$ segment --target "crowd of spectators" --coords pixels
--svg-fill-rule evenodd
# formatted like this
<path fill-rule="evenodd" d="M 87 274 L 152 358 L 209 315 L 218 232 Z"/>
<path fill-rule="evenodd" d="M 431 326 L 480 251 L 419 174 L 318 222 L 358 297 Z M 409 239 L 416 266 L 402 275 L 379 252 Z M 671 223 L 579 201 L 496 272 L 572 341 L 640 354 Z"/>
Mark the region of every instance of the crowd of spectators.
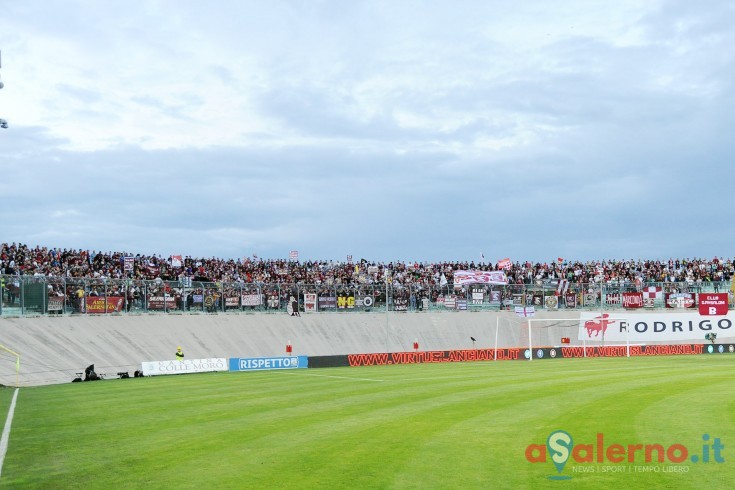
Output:
<path fill-rule="evenodd" d="M 339 285 L 354 286 L 385 283 L 388 279 L 394 286 L 409 285 L 418 288 L 452 284 L 454 270 L 492 271 L 499 270 L 498 264 L 454 261 L 426 263 L 400 261 L 383 263 L 363 259 L 355 263 L 328 260 L 308 261 L 250 258 L 236 259 L 182 257 L 180 266 L 170 257 L 113 252 L 52 248 L 15 243 L 1 243 L 0 248 L 0 275 L 14 275 L 71 278 L 115 279 L 184 281 L 188 279 L 205 282 L 252 284 L 272 284 Z M 698 283 L 730 281 L 735 273 L 734 259 L 713 257 L 659 260 L 646 259 L 577 261 L 552 260 L 544 263 L 524 261 L 511 263 L 505 270 L 510 284 L 540 284 L 566 279 L 571 283 L 590 284 L 624 283 L 639 285 L 664 282 L 679 282 Z M 133 257 L 126 264 L 124 257 Z"/>

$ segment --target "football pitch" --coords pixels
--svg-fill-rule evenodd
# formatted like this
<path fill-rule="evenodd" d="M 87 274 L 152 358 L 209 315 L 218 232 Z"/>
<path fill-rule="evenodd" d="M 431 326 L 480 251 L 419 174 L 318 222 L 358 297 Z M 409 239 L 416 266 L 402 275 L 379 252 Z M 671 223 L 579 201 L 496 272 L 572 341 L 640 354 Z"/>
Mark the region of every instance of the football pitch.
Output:
<path fill-rule="evenodd" d="M 234 488 L 601 488 L 619 486 L 630 488 L 726 488 L 735 479 L 735 358 L 727 355 L 477 362 L 166 376 L 20 388 L 0 480 L 1 488 Z M 0 389 L 2 421 L 6 417 L 14 389 Z"/>

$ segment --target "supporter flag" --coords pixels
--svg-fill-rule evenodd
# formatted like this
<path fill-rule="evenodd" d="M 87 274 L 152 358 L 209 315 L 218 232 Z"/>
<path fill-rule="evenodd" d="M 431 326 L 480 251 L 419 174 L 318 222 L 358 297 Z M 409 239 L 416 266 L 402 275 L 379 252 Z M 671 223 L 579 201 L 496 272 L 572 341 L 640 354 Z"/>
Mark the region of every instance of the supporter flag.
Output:
<path fill-rule="evenodd" d="M 498 267 L 501 269 L 509 269 L 511 266 L 511 262 L 510 258 L 505 258 L 498 261 Z"/>
<path fill-rule="evenodd" d="M 684 292 L 686 293 L 665 293 L 665 304 L 667 308 L 694 308 L 696 305 L 696 293 Z"/>
<path fill-rule="evenodd" d="M 289 259 L 292 260 L 298 260 L 298 251 L 296 250 L 292 250 L 289 254 Z"/>
<path fill-rule="evenodd" d="M 520 317 L 534 317 L 535 315 L 535 307 L 533 306 L 516 306 L 514 309 L 516 315 Z"/>
<path fill-rule="evenodd" d="M 624 292 L 622 294 L 623 308 L 638 308 L 643 307 L 643 298 L 642 293 L 636 292 Z"/>
<path fill-rule="evenodd" d="M 728 293 L 701 293 L 699 296 L 699 311 L 700 315 L 728 315 Z"/>
<path fill-rule="evenodd" d="M 174 267 L 182 267 L 182 256 L 180 255 L 171 255 L 171 266 Z"/>
<path fill-rule="evenodd" d="M 643 288 L 643 299 L 658 299 L 663 297 L 663 292 L 662 287 L 657 287 L 652 286 Z"/>
<path fill-rule="evenodd" d="M 557 260 L 560 264 L 564 261 L 564 259 L 560 257 L 558 257 Z"/>
<path fill-rule="evenodd" d="M 351 263 L 353 262 L 353 258 L 352 255 L 347 255 L 347 263 Z"/>
<path fill-rule="evenodd" d="M 440 286 L 444 286 L 448 284 L 448 281 L 444 273 L 441 274 L 440 282 Z"/>
<path fill-rule="evenodd" d="M 565 279 L 560 279 L 558 283 L 557 289 L 556 292 L 557 296 L 564 296 L 566 293 L 569 287 L 569 281 Z"/>

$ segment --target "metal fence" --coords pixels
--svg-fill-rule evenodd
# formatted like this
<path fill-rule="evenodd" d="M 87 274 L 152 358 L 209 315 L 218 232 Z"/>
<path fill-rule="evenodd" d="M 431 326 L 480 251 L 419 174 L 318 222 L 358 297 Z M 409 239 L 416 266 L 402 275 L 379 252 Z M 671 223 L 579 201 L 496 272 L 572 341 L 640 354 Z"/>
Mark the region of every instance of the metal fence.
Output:
<path fill-rule="evenodd" d="M 36 315 L 164 313 L 165 314 L 279 312 L 297 313 L 302 312 L 391 311 L 475 311 L 509 309 L 520 306 L 551 310 L 598 310 L 622 308 L 625 295 L 629 293 L 646 293 L 644 308 L 665 308 L 667 294 L 695 298 L 698 293 L 730 292 L 730 282 L 686 282 L 635 284 L 625 282 L 601 284 L 569 284 L 568 289 L 561 290 L 556 282 L 515 285 L 426 286 L 415 284 L 356 284 L 236 283 L 154 280 L 17 276 L 2 275 L 0 279 L 0 316 L 21 316 Z"/>

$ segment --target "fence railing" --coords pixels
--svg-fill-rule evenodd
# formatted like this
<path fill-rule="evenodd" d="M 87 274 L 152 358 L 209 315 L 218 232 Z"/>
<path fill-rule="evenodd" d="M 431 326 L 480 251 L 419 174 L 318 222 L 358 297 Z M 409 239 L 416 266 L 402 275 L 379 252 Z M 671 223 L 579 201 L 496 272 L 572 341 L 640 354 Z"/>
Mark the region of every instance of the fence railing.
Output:
<path fill-rule="evenodd" d="M 667 298 L 691 298 L 680 305 L 692 307 L 696 305 L 698 294 L 730 291 L 731 282 L 683 282 L 635 284 L 624 282 L 597 284 L 570 283 L 563 291 L 552 281 L 536 284 L 442 286 L 413 284 L 349 284 L 239 283 L 155 280 L 18 276 L 2 275 L 0 279 L 0 316 L 154 313 L 180 314 L 193 313 L 308 312 L 474 310 L 497 310 L 523 306 L 550 310 L 561 309 L 598 310 L 623 308 L 628 297 L 641 297 L 641 308 L 667 308 Z M 732 294 L 728 301 L 732 306 Z"/>

